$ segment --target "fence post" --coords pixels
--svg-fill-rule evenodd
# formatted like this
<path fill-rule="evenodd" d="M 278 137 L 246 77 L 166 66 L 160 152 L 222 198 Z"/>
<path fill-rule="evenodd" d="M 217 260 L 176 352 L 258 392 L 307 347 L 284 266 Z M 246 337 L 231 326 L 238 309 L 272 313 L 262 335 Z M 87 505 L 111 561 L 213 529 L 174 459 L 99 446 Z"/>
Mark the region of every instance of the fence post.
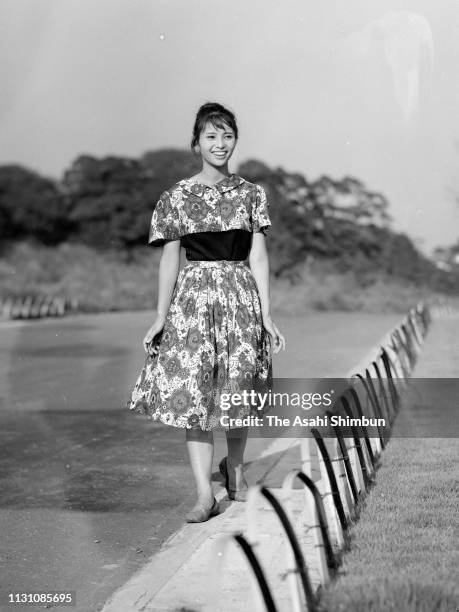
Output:
<path fill-rule="evenodd" d="M 257 557 L 253 550 L 253 544 L 249 541 L 240 533 L 221 536 L 216 540 L 210 557 L 211 563 L 209 570 L 209 574 L 210 578 L 209 583 L 210 588 L 205 609 L 210 612 L 220 609 L 221 601 L 221 593 L 219 588 L 221 578 L 224 574 L 224 562 L 230 543 L 235 542 L 240 546 L 252 570 L 250 573 L 250 579 L 252 590 L 252 600 L 255 612 L 277 612 L 277 610 L 261 566 Z"/>
<path fill-rule="evenodd" d="M 256 485 L 249 488 L 247 503 L 248 533 L 252 543 L 258 542 L 258 527 L 256 501 L 259 496 L 263 495 L 268 501 L 276 513 L 283 527 L 289 541 L 286 573 L 289 584 L 292 601 L 292 608 L 293 612 L 303 612 L 300 593 L 300 581 L 304 594 L 308 611 L 314 612 L 316 608 L 316 600 L 310 582 L 308 572 L 304 558 L 293 528 L 287 514 L 275 496 L 264 486 Z"/>
<path fill-rule="evenodd" d="M 319 452 L 319 465 L 321 477 L 317 484 L 322 497 L 329 527 L 330 536 L 334 550 L 340 550 L 344 544 L 344 528 L 348 525 L 342 504 L 338 487 L 332 466 L 325 446 L 319 432 L 314 428 L 310 431 L 314 436 Z"/>
<path fill-rule="evenodd" d="M 360 435 L 359 428 L 352 424 L 351 428 L 353 435 L 353 440 L 349 444 L 349 455 L 358 491 L 359 496 L 365 491 L 370 479 L 369 475 L 371 472 L 365 457 L 365 452 L 362 443 L 363 436 Z M 344 413 L 350 418 L 355 418 L 354 416 L 348 400 L 343 394 L 340 399 Z"/>
<path fill-rule="evenodd" d="M 327 519 L 322 499 L 319 490 L 313 481 L 300 470 L 292 470 L 285 476 L 282 487 L 287 493 L 285 499 L 287 512 L 292 523 L 294 523 L 292 504 L 293 483 L 297 478 L 302 482 L 305 500 L 304 509 L 301 515 L 302 526 L 310 539 L 310 546 L 306 548 L 307 562 L 308 567 L 314 567 L 318 569 L 319 577 L 319 584 L 326 584 L 330 578 L 330 571 L 336 568 L 337 564 L 328 532 Z"/>

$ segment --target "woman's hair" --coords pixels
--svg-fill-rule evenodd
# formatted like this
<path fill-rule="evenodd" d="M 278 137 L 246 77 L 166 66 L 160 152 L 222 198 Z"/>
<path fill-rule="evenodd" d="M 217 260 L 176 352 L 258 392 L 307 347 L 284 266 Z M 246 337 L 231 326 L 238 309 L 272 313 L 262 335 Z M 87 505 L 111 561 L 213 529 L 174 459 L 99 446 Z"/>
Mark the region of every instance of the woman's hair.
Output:
<path fill-rule="evenodd" d="M 193 130 L 193 135 L 191 143 L 191 148 L 194 153 L 194 148 L 198 143 L 201 132 L 205 127 L 207 122 L 211 122 L 214 127 L 223 128 L 228 124 L 233 130 L 237 141 L 238 135 L 238 130 L 235 115 L 219 103 L 209 102 L 202 105 L 199 109 L 197 113 Z"/>

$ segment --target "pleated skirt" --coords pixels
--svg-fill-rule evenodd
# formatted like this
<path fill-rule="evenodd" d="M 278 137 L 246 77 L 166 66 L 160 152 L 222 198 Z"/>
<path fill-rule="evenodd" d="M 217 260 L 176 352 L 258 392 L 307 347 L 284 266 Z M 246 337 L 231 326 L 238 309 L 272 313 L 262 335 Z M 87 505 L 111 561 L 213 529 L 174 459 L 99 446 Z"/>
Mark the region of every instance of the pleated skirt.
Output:
<path fill-rule="evenodd" d="M 272 354 L 271 337 L 263 327 L 260 300 L 255 280 L 249 267 L 243 261 L 192 261 L 180 269 L 162 332 L 156 337 L 152 351 L 148 355 L 127 402 L 127 407 L 131 410 L 145 415 L 149 419 L 180 428 L 199 428 L 205 431 L 217 429 L 231 429 L 235 419 L 251 416 L 261 417 L 266 411 L 257 400 L 259 394 L 268 393 L 272 386 Z M 234 394 L 244 397 L 245 401 L 237 400 L 233 403 Z"/>

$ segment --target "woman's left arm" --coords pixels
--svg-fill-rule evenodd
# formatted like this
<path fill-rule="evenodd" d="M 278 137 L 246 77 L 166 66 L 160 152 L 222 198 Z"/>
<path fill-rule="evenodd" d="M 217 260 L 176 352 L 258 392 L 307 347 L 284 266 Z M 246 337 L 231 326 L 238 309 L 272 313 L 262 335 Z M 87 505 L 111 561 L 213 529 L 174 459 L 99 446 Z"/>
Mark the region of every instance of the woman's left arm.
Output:
<path fill-rule="evenodd" d="M 274 344 L 273 352 L 276 353 L 285 348 L 285 339 L 277 327 L 272 320 L 270 310 L 270 290 L 269 267 L 269 260 L 266 245 L 266 240 L 265 235 L 261 232 L 254 232 L 252 238 L 252 244 L 249 256 L 249 265 L 257 285 L 260 300 L 263 322 L 265 328 L 271 336 Z"/>

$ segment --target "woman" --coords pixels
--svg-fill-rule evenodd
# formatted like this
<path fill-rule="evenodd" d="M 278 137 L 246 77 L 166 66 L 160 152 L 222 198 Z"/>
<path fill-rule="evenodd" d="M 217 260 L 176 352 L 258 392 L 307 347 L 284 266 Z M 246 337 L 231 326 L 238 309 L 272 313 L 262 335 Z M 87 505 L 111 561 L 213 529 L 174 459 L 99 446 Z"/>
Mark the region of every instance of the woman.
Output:
<path fill-rule="evenodd" d="M 266 194 L 263 188 L 229 172 L 228 164 L 238 140 L 238 130 L 233 113 L 218 103 L 206 103 L 197 112 L 191 147 L 193 152 L 201 156 L 202 170 L 195 176 L 181 180 L 161 195 L 152 215 L 149 238 L 150 246 L 163 246 L 159 267 L 157 317 L 143 339 L 143 345 L 148 355 L 128 403 L 130 409 L 146 413 L 150 418 L 172 426 L 185 428 L 188 453 L 197 488 L 197 503 L 185 518 L 189 522 L 202 522 L 217 514 L 219 509 L 212 491 L 213 429 L 226 429 L 228 454 L 219 464 L 229 498 L 236 501 L 245 501 L 248 487 L 243 474 L 243 459 L 248 427 L 230 426 L 234 417 L 262 416 L 260 409 L 249 402 L 242 406 L 226 404 L 227 394 L 253 389 L 268 392 L 272 381 L 272 354 L 285 348 L 285 340 L 271 318 L 269 299 L 269 268 L 265 236 L 270 224 Z M 186 249 L 187 265 L 179 272 L 180 246 Z"/>

